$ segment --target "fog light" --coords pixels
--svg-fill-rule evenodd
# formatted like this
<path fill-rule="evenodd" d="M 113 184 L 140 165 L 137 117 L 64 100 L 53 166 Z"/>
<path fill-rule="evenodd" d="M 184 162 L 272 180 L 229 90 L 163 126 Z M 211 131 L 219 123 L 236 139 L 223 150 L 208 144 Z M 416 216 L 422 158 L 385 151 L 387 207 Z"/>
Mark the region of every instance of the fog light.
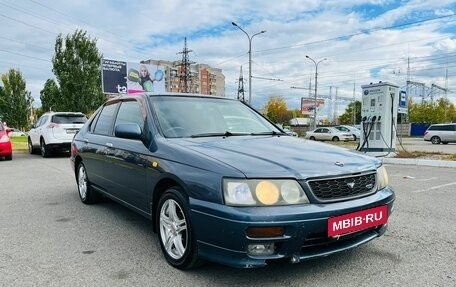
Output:
<path fill-rule="evenodd" d="M 259 256 L 272 255 L 274 252 L 275 248 L 274 243 L 263 243 L 259 244 L 249 244 L 248 247 L 248 254 L 254 256 Z"/>

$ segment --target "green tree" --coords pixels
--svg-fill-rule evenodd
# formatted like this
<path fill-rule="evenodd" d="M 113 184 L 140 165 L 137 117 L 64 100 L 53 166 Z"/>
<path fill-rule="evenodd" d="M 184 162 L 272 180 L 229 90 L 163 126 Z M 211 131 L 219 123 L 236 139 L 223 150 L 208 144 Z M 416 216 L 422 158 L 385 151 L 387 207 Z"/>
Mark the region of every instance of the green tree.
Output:
<path fill-rule="evenodd" d="M 342 114 L 339 118 L 340 124 L 350 125 L 353 124 L 353 114 L 354 108 L 355 110 L 355 122 L 354 124 L 359 124 L 361 121 L 361 103 L 360 101 L 356 101 L 350 103 L 345 110 L 344 114 Z"/>
<path fill-rule="evenodd" d="M 81 30 L 77 30 L 72 35 L 68 35 L 64 38 L 61 34 L 58 35 L 55 46 L 55 54 L 52 59 L 53 67 L 53 71 L 56 77 L 60 90 L 60 95 L 55 102 L 56 107 L 54 111 L 76 111 L 88 113 L 96 109 L 106 99 L 101 88 L 101 69 L 100 65 L 102 56 L 98 51 L 96 44 L 96 39 L 91 39 L 86 33 Z"/>
<path fill-rule="evenodd" d="M 442 98 L 433 103 L 429 102 L 418 103 L 414 103 L 410 99 L 409 104 L 409 114 L 410 122 L 421 123 L 426 123 L 430 124 L 435 123 L 443 123 L 452 121 L 452 106 L 448 100 Z M 453 107 L 454 110 L 454 104 Z"/>
<path fill-rule="evenodd" d="M 32 105 L 33 99 L 30 92 L 26 90 L 26 82 L 23 78 L 20 70 L 10 69 L 7 74 L 1 74 L 1 80 L 4 86 L 0 88 L 0 116 L 5 123 L 9 126 L 25 130 L 28 126 L 29 117 L 30 113 L 30 109 Z"/>
<path fill-rule="evenodd" d="M 45 84 L 43 90 L 40 91 L 40 97 L 42 105 L 42 110 L 45 111 L 58 110 L 62 111 L 66 108 L 58 105 L 62 105 L 61 101 L 59 100 L 60 98 L 60 91 L 58 86 L 56 82 L 52 79 L 48 79 Z"/>
<path fill-rule="evenodd" d="M 286 103 L 284 99 L 282 97 L 278 96 L 271 96 L 266 104 L 264 108 L 265 113 L 269 120 L 270 120 L 275 123 L 279 123 L 282 124 L 286 122 L 288 123 L 289 119 L 291 119 L 288 112 Z"/>

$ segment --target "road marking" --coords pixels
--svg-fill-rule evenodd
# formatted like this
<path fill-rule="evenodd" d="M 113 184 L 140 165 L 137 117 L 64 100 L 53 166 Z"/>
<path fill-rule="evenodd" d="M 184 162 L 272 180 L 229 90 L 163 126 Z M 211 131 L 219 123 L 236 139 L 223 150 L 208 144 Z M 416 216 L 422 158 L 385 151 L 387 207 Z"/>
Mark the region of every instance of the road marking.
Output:
<path fill-rule="evenodd" d="M 430 177 L 432 178 L 418 179 L 416 180 L 421 182 L 425 181 L 430 181 L 435 179 L 439 179 L 436 177 Z"/>
<path fill-rule="evenodd" d="M 416 193 L 430 191 L 453 185 L 456 185 L 456 182 L 453 182 L 449 183 L 437 186 L 431 187 L 427 189 L 417 190 L 411 192 Z"/>

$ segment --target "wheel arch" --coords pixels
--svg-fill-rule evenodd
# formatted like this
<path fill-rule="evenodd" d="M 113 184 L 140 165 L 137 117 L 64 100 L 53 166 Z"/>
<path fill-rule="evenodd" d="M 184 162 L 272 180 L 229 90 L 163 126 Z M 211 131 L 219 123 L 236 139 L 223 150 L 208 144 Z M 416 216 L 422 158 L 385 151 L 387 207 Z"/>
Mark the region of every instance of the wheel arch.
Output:
<path fill-rule="evenodd" d="M 82 158 L 78 155 L 77 155 L 74 160 L 74 172 L 75 170 L 74 174 L 77 181 L 77 175 L 78 171 L 77 169 L 79 165 L 82 161 Z"/>
<path fill-rule="evenodd" d="M 167 177 L 160 180 L 159 181 L 155 186 L 152 196 L 152 200 L 150 204 L 151 214 L 153 225 L 152 223 L 153 232 L 156 233 L 157 231 L 157 222 L 156 213 L 158 206 L 159 201 L 164 192 L 170 188 L 174 187 L 179 188 L 181 192 L 182 192 L 184 197 L 188 199 L 188 194 L 185 189 L 183 185 L 181 184 L 176 180 L 172 178 Z"/>

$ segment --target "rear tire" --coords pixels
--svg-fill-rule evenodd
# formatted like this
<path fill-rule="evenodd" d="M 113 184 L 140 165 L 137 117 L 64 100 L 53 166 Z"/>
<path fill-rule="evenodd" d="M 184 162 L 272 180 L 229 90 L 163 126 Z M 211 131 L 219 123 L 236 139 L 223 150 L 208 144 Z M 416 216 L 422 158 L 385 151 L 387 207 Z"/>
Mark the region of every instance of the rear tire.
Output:
<path fill-rule="evenodd" d="M 432 144 L 439 144 L 441 143 L 441 139 L 437 136 L 433 136 L 431 139 Z"/>
<path fill-rule="evenodd" d="M 201 262 L 198 258 L 196 238 L 194 236 L 193 230 L 190 219 L 188 199 L 184 196 L 182 191 L 177 187 L 171 187 L 164 192 L 159 201 L 156 213 L 156 224 L 161 248 L 165 258 L 170 265 L 178 269 L 187 270 L 197 267 Z"/>
<path fill-rule="evenodd" d="M 11 161 L 12 159 L 12 154 L 5 156 L 5 160 L 7 161 Z"/>

